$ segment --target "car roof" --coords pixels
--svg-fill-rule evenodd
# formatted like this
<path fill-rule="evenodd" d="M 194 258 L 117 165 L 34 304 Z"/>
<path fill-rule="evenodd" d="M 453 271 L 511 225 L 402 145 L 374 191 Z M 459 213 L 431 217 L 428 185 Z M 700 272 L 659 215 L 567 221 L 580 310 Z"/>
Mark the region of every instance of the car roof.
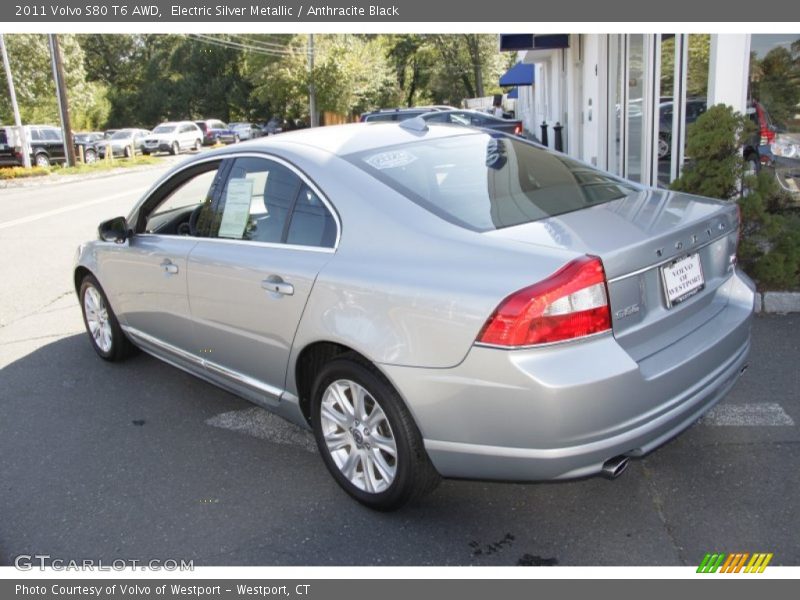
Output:
<path fill-rule="evenodd" d="M 428 124 L 427 130 L 423 132 L 411 130 L 397 122 L 370 122 L 301 129 L 285 133 L 278 136 L 269 136 L 246 142 L 248 148 L 269 150 L 283 147 L 310 146 L 340 156 L 428 139 L 435 139 L 465 135 L 476 135 L 480 133 L 475 130 L 460 127 L 456 128 L 448 124 Z M 222 154 L 235 152 L 240 144 L 216 151 Z"/>

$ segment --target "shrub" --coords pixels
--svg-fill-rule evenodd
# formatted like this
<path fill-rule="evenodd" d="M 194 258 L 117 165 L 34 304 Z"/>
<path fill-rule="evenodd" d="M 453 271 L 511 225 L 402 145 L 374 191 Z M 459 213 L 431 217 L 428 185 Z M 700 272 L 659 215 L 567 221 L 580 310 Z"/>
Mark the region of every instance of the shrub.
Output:
<path fill-rule="evenodd" d="M 688 127 L 686 154 L 690 158 L 681 175 L 672 185 L 672 189 L 722 199 L 738 198 L 742 216 L 742 228 L 738 254 L 740 266 L 757 282 L 760 289 L 800 289 L 800 216 L 790 213 L 788 209 L 789 199 L 777 184 L 772 170 L 765 170 L 756 177 L 745 177 L 741 149 L 745 140 L 752 135 L 752 125 L 749 120 L 727 106 L 717 105 L 711 107 L 693 124 Z"/>

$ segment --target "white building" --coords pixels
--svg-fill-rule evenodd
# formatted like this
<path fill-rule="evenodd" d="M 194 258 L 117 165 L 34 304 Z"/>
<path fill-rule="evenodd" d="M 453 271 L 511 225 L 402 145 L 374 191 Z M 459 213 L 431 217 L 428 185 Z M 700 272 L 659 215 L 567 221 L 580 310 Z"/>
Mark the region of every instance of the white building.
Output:
<path fill-rule="evenodd" d="M 562 125 L 563 151 L 570 155 L 627 178 L 650 185 L 666 185 L 678 175 L 683 161 L 686 113 L 692 106 L 691 98 L 687 99 L 687 79 L 691 64 L 696 65 L 691 77 L 698 79 L 696 64 L 708 65 L 708 77 L 703 90 L 703 108 L 722 102 L 742 113 L 746 112 L 751 38 L 750 34 L 722 34 L 703 37 L 707 53 L 696 59 L 690 56 L 690 34 L 586 34 L 537 35 L 501 35 L 501 48 L 508 50 L 517 50 L 520 63 L 533 65 L 532 78 L 518 68 L 516 75 L 518 85 L 517 115 L 529 132 L 542 139 L 542 124 L 546 124 L 548 146 L 555 147 L 555 125 Z M 516 77 L 509 71 L 505 81 Z"/>

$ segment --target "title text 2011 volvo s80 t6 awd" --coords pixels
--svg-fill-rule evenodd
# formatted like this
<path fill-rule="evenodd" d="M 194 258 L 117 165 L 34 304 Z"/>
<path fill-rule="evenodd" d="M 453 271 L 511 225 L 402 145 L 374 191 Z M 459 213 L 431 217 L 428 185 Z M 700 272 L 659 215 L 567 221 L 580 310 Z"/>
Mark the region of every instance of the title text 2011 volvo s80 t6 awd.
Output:
<path fill-rule="evenodd" d="M 224 148 L 189 159 L 159 180 L 129 214 L 101 224 L 98 238 L 79 248 L 74 277 L 91 342 L 103 359 L 120 360 L 135 346 L 313 430 L 324 462 L 338 483 L 352 496 L 373 508 L 392 509 L 432 489 L 441 476 L 526 481 L 619 474 L 629 458 L 645 454 L 689 426 L 728 391 L 746 365 L 754 297 L 752 284 L 736 267 L 738 213 L 735 204 L 643 188 L 512 136 L 414 120 L 398 124 L 359 124 L 302 131 Z"/>

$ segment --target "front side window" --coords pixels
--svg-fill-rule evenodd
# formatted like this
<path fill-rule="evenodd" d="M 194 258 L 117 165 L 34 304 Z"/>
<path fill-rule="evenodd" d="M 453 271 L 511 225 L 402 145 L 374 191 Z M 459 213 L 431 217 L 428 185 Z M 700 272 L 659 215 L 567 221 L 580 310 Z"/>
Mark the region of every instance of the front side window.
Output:
<path fill-rule="evenodd" d="M 500 134 L 477 133 L 428 140 L 370 150 L 345 157 L 352 163 L 441 218 L 471 230 L 488 231 L 536 221 L 622 198 L 636 191 L 636 186 L 561 155 Z"/>
<path fill-rule="evenodd" d="M 203 228 L 208 229 L 211 219 L 211 213 L 215 179 L 218 171 L 218 165 L 210 165 L 202 168 L 200 173 L 192 173 L 188 177 L 179 175 L 181 181 L 177 183 L 167 183 L 171 188 L 166 194 L 147 215 L 144 229 L 145 233 L 155 233 L 165 235 L 200 235 Z"/>

